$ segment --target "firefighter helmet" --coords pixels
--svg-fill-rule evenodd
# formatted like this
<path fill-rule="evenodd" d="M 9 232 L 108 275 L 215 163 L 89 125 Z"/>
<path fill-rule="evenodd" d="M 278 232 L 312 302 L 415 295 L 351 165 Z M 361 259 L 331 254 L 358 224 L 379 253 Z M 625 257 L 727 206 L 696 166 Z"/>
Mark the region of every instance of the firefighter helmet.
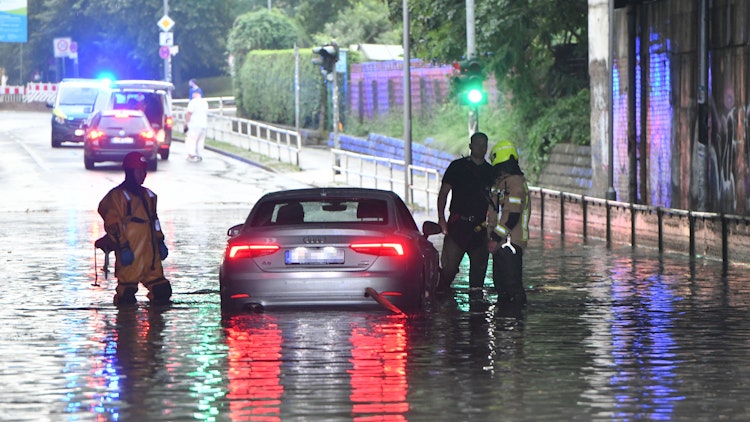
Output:
<path fill-rule="evenodd" d="M 490 155 L 490 161 L 493 166 L 497 164 L 502 163 L 510 159 L 510 157 L 514 157 L 517 161 L 519 159 L 519 155 L 517 150 L 514 144 L 507 140 L 502 140 L 493 146 Z"/>

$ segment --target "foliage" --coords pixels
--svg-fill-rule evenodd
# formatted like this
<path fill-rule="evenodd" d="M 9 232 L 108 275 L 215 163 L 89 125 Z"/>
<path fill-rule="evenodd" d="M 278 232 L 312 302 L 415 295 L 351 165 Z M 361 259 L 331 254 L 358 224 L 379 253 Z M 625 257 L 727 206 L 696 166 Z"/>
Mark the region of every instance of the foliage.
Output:
<path fill-rule="evenodd" d="M 541 116 L 535 121 L 528 132 L 526 148 L 529 154 L 527 158 L 530 171 L 534 174 L 538 174 L 548 158 L 553 146 L 558 143 L 571 143 L 579 145 L 590 145 L 590 125 L 588 112 L 584 114 L 579 111 L 589 109 L 590 97 L 588 89 L 583 89 L 575 95 L 561 99 L 550 107 L 545 109 Z"/>
<path fill-rule="evenodd" d="M 295 8 L 294 13 L 294 17 L 301 26 L 306 34 L 315 34 L 320 32 L 324 28 L 325 24 L 334 21 L 338 15 L 339 11 L 343 10 L 351 4 L 353 0 L 306 0 L 300 2 Z"/>
<path fill-rule="evenodd" d="M 309 46 L 309 41 L 295 21 L 282 14 L 281 11 L 265 9 L 247 13 L 237 17 L 229 34 L 227 45 L 229 52 L 235 57 L 236 63 L 242 63 L 246 54 L 253 50 L 277 50 L 293 48 L 295 44 L 299 46 Z"/>
<path fill-rule="evenodd" d="M 334 38 L 340 46 L 364 43 L 401 44 L 401 26 L 392 24 L 387 17 L 388 9 L 386 4 L 381 0 L 362 0 L 355 3 L 338 13 L 336 20 L 325 24 L 324 31 L 314 36 L 316 43 L 323 44 Z"/>
<path fill-rule="evenodd" d="M 236 78 L 237 90 L 235 94 L 239 112 L 245 117 L 266 122 L 293 126 L 295 119 L 294 88 L 295 55 L 293 50 L 272 51 L 254 50 L 247 55 L 242 63 Z M 302 127 L 317 127 L 317 119 L 320 102 L 320 87 L 323 81 L 319 68 L 310 64 L 313 57 L 311 49 L 303 49 L 299 51 L 300 71 L 300 118 Z"/>
<path fill-rule="evenodd" d="M 589 104 L 581 101 L 582 91 L 588 87 L 587 52 L 587 0 L 486 0 L 475 4 L 475 25 L 477 57 L 483 63 L 485 71 L 493 73 L 498 83 L 498 89 L 506 93 L 511 107 L 507 110 L 517 122 L 512 126 L 519 128 L 534 128 L 539 120 L 538 130 L 552 130 L 554 134 L 545 136 L 552 141 L 577 139 L 589 140 L 579 134 L 589 132 Z M 456 0 L 436 2 L 430 0 L 411 0 L 409 4 L 411 19 L 411 35 L 414 54 L 419 57 L 440 62 L 449 62 L 465 57 L 466 33 L 465 1 Z M 545 158 L 543 137 L 538 135 L 532 139 L 528 130 L 515 130 L 512 137 L 521 148 L 541 150 L 529 152 L 532 157 Z M 562 106 L 568 117 L 557 121 L 565 125 L 552 128 L 552 115 Z M 400 1 L 389 0 L 392 22 L 401 16 Z M 568 109 L 569 101 L 581 107 Z"/>
<path fill-rule="evenodd" d="M 44 0 L 37 2 L 29 2 L 29 41 L 24 51 L 26 67 L 47 72 L 50 63 L 55 63 L 52 40 L 59 37 L 69 37 L 78 44 L 78 68 L 80 77 L 94 77 L 106 69 L 121 78 L 144 78 L 160 79 L 163 74 L 163 60 L 158 56 L 160 28 L 155 23 L 163 15 L 162 2 L 145 2 L 134 0 Z M 191 76 L 217 73 L 225 64 L 224 47 L 225 35 L 231 23 L 229 3 L 233 0 L 219 0 L 211 2 L 200 0 L 183 0 L 171 6 L 169 15 L 176 23 L 173 30 L 176 44 L 180 45 L 180 53 L 173 59 L 173 73 L 189 72 Z M 66 60 L 68 77 L 74 75 L 72 60 Z M 63 59 L 57 59 L 61 65 Z"/>

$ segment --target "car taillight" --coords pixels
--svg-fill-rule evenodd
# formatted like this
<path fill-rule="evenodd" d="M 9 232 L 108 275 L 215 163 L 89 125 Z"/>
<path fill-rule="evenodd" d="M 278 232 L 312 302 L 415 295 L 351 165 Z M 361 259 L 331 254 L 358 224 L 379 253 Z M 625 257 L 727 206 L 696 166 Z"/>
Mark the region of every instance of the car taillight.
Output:
<path fill-rule="evenodd" d="M 171 129 L 173 124 L 173 120 L 171 116 L 167 116 L 165 124 L 166 128 Z"/>
<path fill-rule="evenodd" d="M 228 246 L 226 253 L 227 258 L 231 259 L 252 258 L 267 255 L 274 253 L 280 249 L 280 246 L 275 244 L 237 244 Z"/>
<path fill-rule="evenodd" d="M 104 132 L 99 130 L 93 129 L 88 132 L 87 137 L 92 141 L 93 141 L 97 142 L 105 136 Z"/>
<path fill-rule="evenodd" d="M 144 130 L 139 133 L 139 136 L 144 140 L 153 140 L 155 137 L 156 136 L 154 131 L 152 130 Z"/>
<path fill-rule="evenodd" d="M 404 245 L 400 243 L 384 243 L 375 242 L 371 243 L 354 243 L 350 245 L 350 248 L 356 252 L 372 255 L 381 256 L 403 256 L 405 253 Z"/>

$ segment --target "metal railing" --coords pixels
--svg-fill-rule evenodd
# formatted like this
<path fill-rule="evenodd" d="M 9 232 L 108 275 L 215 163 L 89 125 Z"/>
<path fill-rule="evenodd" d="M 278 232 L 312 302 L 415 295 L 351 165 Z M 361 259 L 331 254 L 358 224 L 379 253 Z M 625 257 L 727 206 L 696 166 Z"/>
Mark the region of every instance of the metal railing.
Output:
<path fill-rule="evenodd" d="M 203 98 L 208 102 L 210 112 L 215 113 L 221 116 L 226 114 L 231 115 L 235 115 L 236 111 L 236 102 L 234 96 L 227 97 L 223 97 L 207 97 Z M 185 108 L 190 100 L 186 99 L 173 99 L 171 103 L 175 106 Z"/>
<path fill-rule="evenodd" d="M 265 123 L 234 117 L 227 116 L 211 111 L 208 117 L 208 124 L 207 137 L 222 142 L 284 162 L 297 166 L 300 164 L 299 157 L 301 146 L 301 137 L 299 132 L 270 125 Z M 178 106 L 173 106 L 173 127 L 180 129 L 184 124 L 185 108 Z"/>
<path fill-rule="evenodd" d="M 382 157 L 373 156 L 332 148 L 332 169 L 335 181 L 338 175 L 343 176 L 345 183 L 349 185 L 382 189 L 386 189 L 396 192 L 403 192 L 406 179 L 405 168 L 405 161 Z M 435 210 L 436 203 L 441 181 L 441 176 L 439 170 L 414 165 L 410 165 L 408 185 L 412 204 L 424 205 L 427 211 Z"/>
<path fill-rule="evenodd" d="M 534 187 L 530 188 L 532 196 L 532 211 L 530 224 L 536 226 L 544 233 L 556 232 L 561 235 L 606 240 L 607 244 L 629 244 L 633 247 L 656 249 L 661 253 L 667 251 L 687 254 L 690 258 L 706 258 L 720 260 L 724 263 L 750 263 L 750 217 L 658 207 L 627 203 Z"/>

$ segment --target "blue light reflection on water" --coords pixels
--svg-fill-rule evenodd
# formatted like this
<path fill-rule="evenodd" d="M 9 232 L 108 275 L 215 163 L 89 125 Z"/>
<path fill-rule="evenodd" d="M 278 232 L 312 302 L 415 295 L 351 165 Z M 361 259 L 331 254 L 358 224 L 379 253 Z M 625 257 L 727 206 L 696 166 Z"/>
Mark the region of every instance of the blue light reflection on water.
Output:
<path fill-rule="evenodd" d="M 630 409 L 634 401 L 642 401 L 643 412 L 651 420 L 669 420 L 673 411 L 675 402 L 683 400 L 674 386 L 679 382 L 674 371 L 676 366 L 674 350 L 676 346 L 669 332 L 674 328 L 674 322 L 670 316 L 674 311 L 672 303 L 679 299 L 675 297 L 671 287 L 675 283 L 662 279 L 662 275 L 650 273 L 654 268 L 644 267 L 640 273 L 641 264 L 628 259 L 623 262 L 617 261 L 611 271 L 613 310 L 611 333 L 614 350 L 614 364 L 620 370 L 612 378 L 612 385 L 618 392 L 617 401 Z M 647 391 L 636 391 L 642 389 Z M 628 415 L 617 415 L 623 417 Z"/>

